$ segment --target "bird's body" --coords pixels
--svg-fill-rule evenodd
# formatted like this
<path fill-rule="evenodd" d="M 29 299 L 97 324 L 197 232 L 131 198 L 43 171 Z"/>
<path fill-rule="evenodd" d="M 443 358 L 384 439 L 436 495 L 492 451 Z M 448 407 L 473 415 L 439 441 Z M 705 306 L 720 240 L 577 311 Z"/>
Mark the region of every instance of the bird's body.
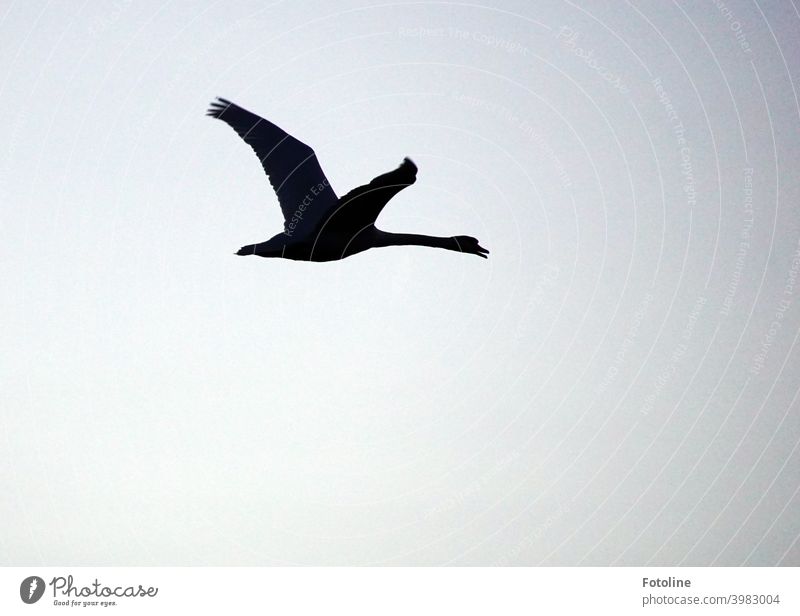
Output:
<path fill-rule="evenodd" d="M 242 247 L 236 254 L 284 258 L 303 261 L 336 261 L 369 249 L 387 246 L 414 245 L 434 247 L 474 254 L 486 258 L 487 250 L 481 247 L 476 239 L 469 236 L 438 237 L 425 235 L 388 233 L 375 227 L 376 220 L 383 208 L 394 195 L 416 181 L 417 166 L 407 157 L 397 169 L 381 175 L 339 198 L 324 175 L 313 150 L 272 123 L 224 99 L 219 99 L 209 108 L 208 115 L 224 120 L 254 149 L 277 195 L 285 219 L 284 230 L 267 241 Z"/>

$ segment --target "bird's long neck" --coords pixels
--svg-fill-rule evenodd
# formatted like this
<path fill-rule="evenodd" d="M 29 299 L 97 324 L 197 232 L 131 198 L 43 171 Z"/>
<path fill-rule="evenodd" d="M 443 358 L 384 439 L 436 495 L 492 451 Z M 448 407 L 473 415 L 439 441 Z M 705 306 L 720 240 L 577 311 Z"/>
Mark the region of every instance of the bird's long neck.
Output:
<path fill-rule="evenodd" d="M 403 246 L 408 245 L 423 246 L 453 250 L 459 250 L 457 242 L 451 237 L 428 236 L 426 235 L 401 233 L 392 233 L 379 231 L 377 237 L 376 246 Z"/>

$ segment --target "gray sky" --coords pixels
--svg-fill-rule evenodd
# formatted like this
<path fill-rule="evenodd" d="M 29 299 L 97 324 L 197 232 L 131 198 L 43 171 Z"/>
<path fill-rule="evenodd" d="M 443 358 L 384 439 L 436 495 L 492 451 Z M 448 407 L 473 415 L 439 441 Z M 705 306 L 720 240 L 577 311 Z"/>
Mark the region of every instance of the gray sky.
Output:
<path fill-rule="evenodd" d="M 799 148 L 800 15 L 792 2 L 488 2 L 487 6 L 426 2 L 160 2 L 116 0 L 110 3 L 5 2 L 0 12 L 0 92 L 5 103 L 0 144 L 1 280 L 0 455 L 0 563 L 10 565 L 449 564 L 800 565 L 800 424 L 798 412 L 800 297 Z M 311 144 L 339 195 L 412 157 L 420 167 L 418 182 L 393 200 L 378 222 L 385 230 L 477 237 L 492 253 L 489 261 L 441 250 L 390 247 L 323 264 L 234 257 L 235 250 L 281 231 L 280 209 L 254 154 L 226 125 L 203 116 L 208 102 L 217 95 L 231 99 Z"/>

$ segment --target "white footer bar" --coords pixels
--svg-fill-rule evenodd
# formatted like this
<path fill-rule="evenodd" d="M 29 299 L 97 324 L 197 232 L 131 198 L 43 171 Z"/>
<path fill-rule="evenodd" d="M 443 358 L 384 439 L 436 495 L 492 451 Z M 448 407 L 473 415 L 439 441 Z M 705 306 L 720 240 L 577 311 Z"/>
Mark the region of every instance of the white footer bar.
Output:
<path fill-rule="evenodd" d="M 8 567 L 0 569 L 0 614 L 155 614 L 349 614 L 390 615 L 448 614 L 467 615 L 602 614 L 646 614 L 652 612 L 728 614 L 800 614 L 800 568 L 589 568 L 313 568 L 49 567 Z"/>

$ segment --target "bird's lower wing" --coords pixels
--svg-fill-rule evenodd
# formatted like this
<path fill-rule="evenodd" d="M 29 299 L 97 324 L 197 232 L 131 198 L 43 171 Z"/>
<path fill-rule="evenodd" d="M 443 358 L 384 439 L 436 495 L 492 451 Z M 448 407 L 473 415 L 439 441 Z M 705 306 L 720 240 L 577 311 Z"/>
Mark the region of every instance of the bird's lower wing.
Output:
<path fill-rule="evenodd" d="M 358 187 L 350 191 L 339 200 L 340 204 L 335 218 L 342 223 L 358 228 L 370 224 L 374 224 L 384 207 L 390 199 L 403 189 L 413 184 L 416 180 L 417 167 L 410 158 L 405 158 L 399 167 L 391 171 L 378 176 L 367 184 Z"/>

